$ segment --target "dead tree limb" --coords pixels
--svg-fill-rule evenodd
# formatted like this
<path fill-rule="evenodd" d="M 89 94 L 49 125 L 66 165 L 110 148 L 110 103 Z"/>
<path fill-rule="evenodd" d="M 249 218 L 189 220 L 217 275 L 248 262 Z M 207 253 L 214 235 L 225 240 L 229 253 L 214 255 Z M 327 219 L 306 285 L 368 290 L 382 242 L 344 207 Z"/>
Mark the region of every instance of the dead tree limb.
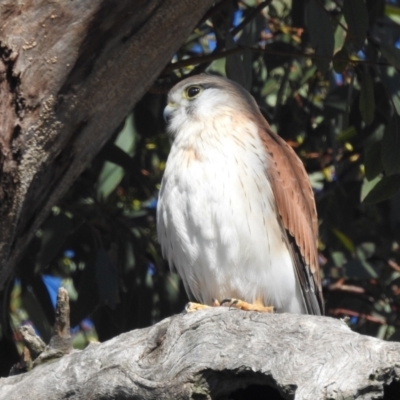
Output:
<path fill-rule="evenodd" d="M 101 344 L 92 344 L 83 351 L 77 351 L 52 362 L 41 365 L 22 375 L 0 379 L 0 400 L 26 399 L 60 399 L 217 399 L 228 398 L 240 388 L 250 385 L 266 385 L 278 388 L 281 398 L 301 400 L 336 399 L 382 399 L 385 385 L 397 385 L 400 393 L 400 344 L 381 340 L 352 332 L 342 321 L 326 317 L 305 316 L 285 314 L 262 314 L 229 309 L 221 307 L 185 315 L 178 315 L 164 320 L 152 327 L 127 333 Z"/>
<path fill-rule="evenodd" d="M 60 358 L 64 355 L 69 353 L 73 350 L 70 329 L 70 315 L 69 298 L 67 290 L 61 286 L 58 291 L 55 315 L 54 333 L 47 347 L 40 337 L 36 335 L 35 331 L 32 326 L 28 325 L 21 326 L 19 329 L 24 347 L 21 361 L 12 367 L 10 375 L 16 375 L 30 370 L 34 367 L 50 360 Z"/>
<path fill-rule="evenodd" d="M 51 208 L 60 198 L 110 137 L 136 103 L 148 89 L 196 24 L 215 1 L 211 0 L 86 0 L 63 1 L 33 0 L 5 0 L 0 2 L 0 258 L 0 289 L 12 273 L 15 263 Z"/>

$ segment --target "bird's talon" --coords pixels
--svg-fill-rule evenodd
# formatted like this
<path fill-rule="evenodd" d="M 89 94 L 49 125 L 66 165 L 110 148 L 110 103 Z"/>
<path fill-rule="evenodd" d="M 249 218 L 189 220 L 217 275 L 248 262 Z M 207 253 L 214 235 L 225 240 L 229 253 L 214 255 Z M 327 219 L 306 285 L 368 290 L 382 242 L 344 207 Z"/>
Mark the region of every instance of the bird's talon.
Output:
<path fill-rule="evenodd" d="M 271 306 L 264 306 L 263 303 L 259 302 L 256 301 L 254 304 L 243 301 L 239 299 L 229 298 L 228 299 L 224 299 L 221 303 L 221 305 L 224 305 L 230 308 L 235 308 L 247 311 L 254 311 L 272 313 L 274 312 L 274 308 Z"/>
<path fill-rule="evenodd" d="M 221 305 L 219 301 L 217 299 L 213 298 L 212 299 L 212 305 L 213 307 L 217 307 Z"/>
<path fill-rule="evenodd" d="M 239 301 L 238 299 L 228 298 L 223 300 L 220 305 L 223 306 L 231 308 L 236 308 L 235 306 L 237 305 Z"/>
<path fill-rule="evenodd" d="M 192 302 L 188 302 L 190 303 L 187 303 L 184 309 L 184 314 L 189 313 L 204 309 L 210 308 L 210 306 L 202 304 Z"/>

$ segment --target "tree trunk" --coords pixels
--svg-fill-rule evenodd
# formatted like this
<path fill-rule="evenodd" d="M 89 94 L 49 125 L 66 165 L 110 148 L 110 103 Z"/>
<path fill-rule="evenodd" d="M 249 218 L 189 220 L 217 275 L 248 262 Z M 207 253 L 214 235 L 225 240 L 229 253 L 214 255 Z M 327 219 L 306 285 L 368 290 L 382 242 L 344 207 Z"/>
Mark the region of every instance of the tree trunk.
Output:
<path fill-rule="evenodd" d="M 24 374 L 0 379 L 0 400 L 41 399 L 53 400 L 58 399 L 201 399 L 256 398 L 310 400 L 329 399 L 398 399 L 400 391 L 400 344 L 388 342 L 354 333 L 341 321 L 326 317 L 284 314 L 267 314 L 235 310 L 222 307 L 183 315 L 177 315 L 162 321 L 154 326 L 124 334 L 102 344 L 94 343 L 82 351 L 76 351 L 60 359 L 43 364 Z M 266 385 L 257 387 L 258 395 L 253 397 L 239 390 L 250 385 Z M 278 389 L 273 396 L 270 391 L 273 387 Z M 397 397 L 390 397 L 390 391 L 397 393 Z M 385 385 L 387 394 L 383 397 Z"/>
<path fill-rule="evenodd" d="M 11 275 L 16 261 L 50 210 L 94 157 L 135 104 L 148 89 L 171 58 L 173 54 L 215 0 L 87 0 L 61 1 L 39 0 L 3 0 L 0 5 L 0 237 L 0 289 Z"/>

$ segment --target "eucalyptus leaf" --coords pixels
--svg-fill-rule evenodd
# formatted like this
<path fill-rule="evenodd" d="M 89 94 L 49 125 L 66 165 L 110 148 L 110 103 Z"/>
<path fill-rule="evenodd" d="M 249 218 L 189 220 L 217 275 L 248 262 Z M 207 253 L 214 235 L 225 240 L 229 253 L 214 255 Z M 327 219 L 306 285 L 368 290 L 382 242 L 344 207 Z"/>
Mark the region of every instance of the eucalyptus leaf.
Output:
<path fill-rule="evenodd" d="M 349 237 L 344 233 L 338 229 L 334 228 L 332 230 L 334 234 L 339 240 L 342 244 L 349 252 L 354 253 L 355 249 L 355 246 L 353 242 L 350 237 Z"/>
<path fill-rule="evenodd" d="M 316 56 L 313 61 L 322 74 L 329 70 L 330 64 L 334 49 L 334 34 L 331 20 L 328 14 L 328 12 L 321 7 L 321 3 L 317 0 L 309 0 L 306 4 L 305 8 L 306 22 L 306 26 L 309 33 L 312 46 L 314 47 Z"/>
<path fill-rule="evenodd" d="M 324 186 L 325 179 L 325 175 L 321 171 L 317 171 L 310 174 L 309 175 L 310 182 L 313 189 L 318 190 L 322 190 Z"/>
<path fill-rule="evenodd" d="M 361 187 L 360 197 L 360 201 L 363 202 L 363 201 L 369 193 L 376 185 L 381 179 L 382 177 L 382 175 L 378 175 L 370 180 L 364 179 L 363 183 Z"/>
<path fill-rule="evenodd" d="M 382 149 L 381 153 L 383 168 L 387 176 L 395 174 L 400 173 L 400 118 L 398 114 L 394 114 L 392 118 L 385 131 L 382 141 Z"/>
<path fill-rule="evenodd" d="M 341 49 L 342 49 L 345 42 L 346 36 L 346 32 L 347 34 L 345 27 L 346 24 L 343 15 L 341 15 L 337 25 L 335 29 L 334 35 L 335 43 L 335 52 L 337 52 Z"/>
<path fill-rule="evenodd" d="M 357 245 L 356 254 L 357 256 L 360 260 L 365 261 L 372 257 L 374 254 L 376 250 L 376 244 L 372 242 L 365 242 L 358 246 Z"/>
<path fill-rule="evenodd" d="M 305 70 L 305 71 L 303 70 L 304 75 L 301 78 L 300 83 L 299 81 L 299 86 L 303 86 L 306 83 L 314 76 L 315 76 L 316 68 L 314 65 Z"/>
<path fill-rule="evenodd" d="M 380 75 L 385 88 L 387 93 L 391 95 L 389 98 L 395 108 L 397 114 L 400 115 L 400 76 L 397 70 L 393 67 L 389 66 L 389 67 L 380 67 L 381 74 Z"/>
<path fill-rule="evenodd" d="M 374 119 L 375 107 L 374 90 L 374 86 L 373 81 L 371 76 L 368 72 L 368 70 L 364 70 L 366 71 L 362 74 L 361 89 L 359 100 L 359 108 L 364 121 L 368 125 L 370 125 Z"/>
<path fill-rule="evenodd" d="M 104 165 L 99 177 L 97 188 L 97 192 L 99 197 L 103 198 L 107 198 L 115 189 L 121 181 L 124 175 L 123 168 L 113 163 L 107 161 Z"/>
<path fill-rule="evenodd" d="M 134 154 L 136 137 L 137 135 L 134 122 L 133 114 L 131 112 L 126 119 L 124 126 L 118 135 L 114 143 L 117 146 L 124 150 L 127 154 L 131 156 Z"/>
<path fill-rule="evenodd" d="M 338 73 L 342 73 L 346 68 L 349 62 L 349 56 L 347 50 L 343 48 L 337 52 L 334 56 L 333 61 L 333 66 L 334 70 Z"/>
<path fill-rule="evenodd" d="M 135 147 L 135 142 L 137 134 L 134 123 L 133 114 L 131 114 L 126 118 L 124 126 L 118 135 L 113 144 L 109 144 L 102 152 L 102 156 L 110 160 L 105 162 L 99 176 L 97 186 L 97 193 L 100 198 L 107 198 L 112 193 L 121 181 L 124 175 L 123 167 L 128 172 L 132 167 L 133 161 L 131 157 L 134 153 Z"/>
<path fill-rule="evenodd" d="M 333 251 L 331 254 L 332 262 L 333 260 L 334 265 L 338 267 L 342 267 L 346 262 L 346 257 L 344 253 L 340 251 Z"/>
<path fill-rule="evenodd" d="M 400 49 L 398 49 L 392 45 L 385 43 L 380 43 L 380 48 L 382 55 L 386 58 L 388 62 L 396 68 L 399 69 L 400 67 Z"/>
<path fill-rule="evenodd" d="M 348 28 L 348 32 L 346 42 L 351 44 L 351 50 L 356 52 L 361 49 L 365 42 L 369 22 L 368 19 L 368 13 L 365 2 L 364 0 L 343 0 L 343 12 Z"/>
<path fill-rule="evenodd" d="M 366 149 L 364 161 L 365 167 L 365 175 L 368 181 L 370 181 L 377 177 L 377 176 L 383 172 L 383 167 L 381 153 L 382 142 L 378 141 Z"/>
<path fill-rule="evenodd" d="M 383 177 L 372 189 L 366 196 L 363 201 L 363 203 L 368 204 L 374 204 L 388 199 L 398 192 L 400 188 L 400 175 L 396 174 L 388 177 Z"/>

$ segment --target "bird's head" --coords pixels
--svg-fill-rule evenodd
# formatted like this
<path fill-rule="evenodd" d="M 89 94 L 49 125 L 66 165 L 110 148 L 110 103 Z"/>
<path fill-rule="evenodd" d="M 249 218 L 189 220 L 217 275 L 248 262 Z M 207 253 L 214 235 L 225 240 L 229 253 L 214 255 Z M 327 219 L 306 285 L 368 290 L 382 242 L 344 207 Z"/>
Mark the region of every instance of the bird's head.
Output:
<path fill-rule="evenodd" d="M 196 121 L 208 121 L 212 118 L 220 116 L 236 115 L 239 112 L 251 115 L 258 115 L 259 111 L 258 107 L 254 99 L 246 90 L 236 83 L 230 80 L 216 76 L 203 74 L 188 78 L 180 82 L 171 89 L 168 96 L 168 104 L 164 110 L 164 117 L 168 124 L 170 133 L 177 132 L 184 127 L 187 122 L 192 123 Z"/>

